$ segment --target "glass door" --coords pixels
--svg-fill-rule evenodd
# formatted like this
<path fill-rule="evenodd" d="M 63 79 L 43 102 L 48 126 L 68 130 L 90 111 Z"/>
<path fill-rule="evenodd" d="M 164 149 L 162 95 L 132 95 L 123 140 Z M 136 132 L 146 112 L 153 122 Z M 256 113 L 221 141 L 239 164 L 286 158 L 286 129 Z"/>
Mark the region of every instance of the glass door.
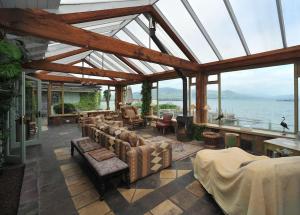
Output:
<path fill-rule="evenodd" d="M 24 114 L 25 112 L 24 119 L 24 133 L 26 146 L 33 145 L 37 144 L 38 142 L 37 141 L 40 135 L 41 129 L 41 81 L 32 77 L 26 75 L 25 80 L 25 88 L 23 92 L 25 96 L 25 103 L 24 107 L 25 109 Z"/>

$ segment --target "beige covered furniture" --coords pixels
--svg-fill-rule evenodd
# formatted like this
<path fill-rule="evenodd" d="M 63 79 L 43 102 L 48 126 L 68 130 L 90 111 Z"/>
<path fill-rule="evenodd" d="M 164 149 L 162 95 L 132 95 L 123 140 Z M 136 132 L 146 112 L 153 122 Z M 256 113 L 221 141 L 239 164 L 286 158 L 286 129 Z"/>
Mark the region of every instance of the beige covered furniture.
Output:
<path fill-rule="evenodd" d="M 134 129 L 135 128 L 144 126 L 144 121 L 140 116 L 137 111 L 137 108 L 133 106 L 125 106 L 121 108 L 122 116 L 123 121 L 125 125 L 128 125 L 130 129 Z"/>
<path fill-rule="evenodd" d="M 300 215 L 300 157 L 271 158 L 264 156 L 254 156 L 236 147 L 226 149 L 220 150 L 213 150 L 207 149 L 198 152 L 194 161 L 194 176 L 213 197 L 220 206 L 227 214 L 234 215 Z"/>

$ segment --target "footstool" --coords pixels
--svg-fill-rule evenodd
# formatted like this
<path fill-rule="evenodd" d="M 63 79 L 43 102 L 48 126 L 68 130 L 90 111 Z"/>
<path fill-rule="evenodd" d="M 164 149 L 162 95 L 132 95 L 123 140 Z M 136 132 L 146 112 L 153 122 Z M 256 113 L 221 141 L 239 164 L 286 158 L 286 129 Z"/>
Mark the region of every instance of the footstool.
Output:
<path fill-rule="evenodd" d="M 100 200 L 104 200 L 105 187 L 107 180 L 113 177 L 121 175 L 126 182 L 128 189 L 130 186 L 129 169 L 128 165 L 117 157 L 113 157 L 105 160 L 98 161 L 88 153 L 103 147 L 93 142 L 87 137 L 83 138 L 73 139 L 71 142 L 71 155 L 74 156 L 74 149 L 78 150 L 77 151 L 84 159 L 97 178 L 96 187 L 100 195 Z M 82 141 L 88 143 L 85 151 L 80 147 L 78 143 Z"/>
<path fill-rule="evenodd" d="M 204 134 L 203 135 L 205 142 L 205 144 L 209 147 L 210 147 L 214 148 L 218 146 L 220 138 L 221 138 L 221 135 L 218 133 L 210 131 L 206 131 L 202 133 Z"/>

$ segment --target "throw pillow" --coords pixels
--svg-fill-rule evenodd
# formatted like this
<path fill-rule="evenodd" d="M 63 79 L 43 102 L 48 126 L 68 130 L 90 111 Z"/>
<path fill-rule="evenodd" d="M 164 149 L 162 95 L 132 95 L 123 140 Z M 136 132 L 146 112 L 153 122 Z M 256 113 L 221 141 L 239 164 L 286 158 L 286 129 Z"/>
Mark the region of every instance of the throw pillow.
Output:
<path fill-rule="evenodd" d="M 136 134 L 132 132 L 130 132 L 128 136 L 128 141 L 132 147 L 136 147 L 137 146 L 138 138 Z"/>
<path fill-rule="evenodd" d="M 109 129 L 109 134 L 113 136 L 115 136 L 115 132 L 117 129 L 117 128 L 110 126 Z"/>

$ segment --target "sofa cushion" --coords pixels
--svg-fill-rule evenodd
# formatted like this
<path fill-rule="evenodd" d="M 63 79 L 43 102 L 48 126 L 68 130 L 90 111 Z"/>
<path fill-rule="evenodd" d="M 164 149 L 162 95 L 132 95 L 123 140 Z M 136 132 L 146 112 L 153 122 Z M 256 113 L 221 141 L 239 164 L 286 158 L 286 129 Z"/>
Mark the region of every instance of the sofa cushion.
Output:
<path fill-rule="evenodd" d="M 131 118 L 136 118 L 136 115 L 134 110 L 132 109 L 127 109 L 127 111 L 126 112 L 128 117 Z"/>
<path fill-rule="evenodd" d="M 127 142 L 129 141 L 128 136 L 129 136 L 129 132 L 125 130 L 123 131 L 119 134 L 119 138 L 124 141 Z"/>
<path fill-rule="evenodd" d="M 108 133 L 109 129 L 109 125 L 103 124 L 99 127 L 100 130 L 106 133 Z"/>
<path fill-rule="evenodd" d="M 109 127 L 108 131 L 110 135 L 115 136 L 115 131 L 118 129 L 112 126 L 109 126 Z"/>
<path fill-rule="evenodd" d="M 90 163 L 100 176 L 104 176 L 128 168 L 128 166 L 127 164 L 116 157 L 115 157 L 105 160 L 99 162 L 97 161 L 87 153 L 84 153 L 84 155 L 88 161 Z"/>
<path fill-rule="evenodd" d="M 101 161 L 109 159 L 113 157 L 116 157 L 116 154 L 109 150 L 105 148 L 100 148 L 102 149 L 99 149 L 88 152 L 89 155 L 95 159 L 95 160 L 100 162 Z"/>

